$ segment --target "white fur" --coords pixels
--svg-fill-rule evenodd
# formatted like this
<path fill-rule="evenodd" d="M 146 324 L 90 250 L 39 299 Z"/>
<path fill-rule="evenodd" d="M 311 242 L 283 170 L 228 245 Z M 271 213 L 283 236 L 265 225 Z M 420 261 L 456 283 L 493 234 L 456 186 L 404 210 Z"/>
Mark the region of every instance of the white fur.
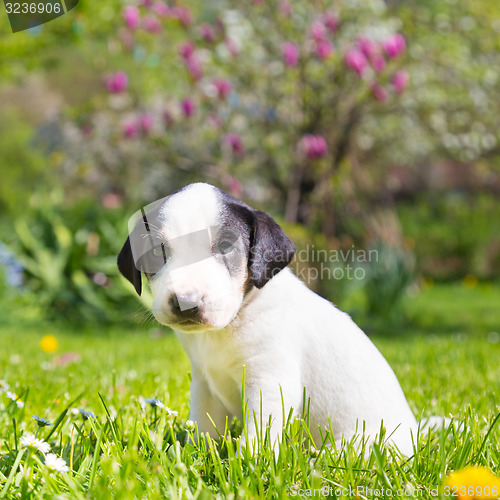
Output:
<path fill-rule="evenodd" d="M 326 429 L 330 418 L 335 439 L 349 438 L 365 429 L 365 435 L 373 440 L 379 432 L 382 420 L 390 438 L 404 454 L 412 455 L 411 429 L 416 434 L 418 426 L 395 375 L 383 356 L 349 316 L 310 290 L 288 269 L 282 270 L 260 290 L 254 288 L 244 298 L 243 285 L 248 276 L 245 261 L 236 276 L 230 276 L 225 266 L 214 257 L 183 267 L 176 267 L 176 249 L 173 245 L 172 256 L 163 269 L 151 282 L 154 299 L 153 312 L 159 322 L 172 326 L 190 358 L 192 367 L 191 404 L 191 419 L 198 423 L 200 431 L 215 434 L 209 415 L 222 434 L 227 417 L 235 416 L 241 419 L 242 371 L 245 365 L 245 394 L 248 401 L 250 439 L 254 438 L 253 412 L 259 415 L 262 400 L 264 422 L 272 415 L 272 438 L 279 437 L 282 424 L 282 395 L 286 414 L 291 407 L 296 415 L 302 414 L 304 386 L 310 399 L 310 427 L 314 438 L 318 438 L 318 425 Z M 213 187 L 202 184 L 195 184 L 169 198 L 163 209 L 165 238 L 176 238 L 190 232 L 219 224 L 220 200 Z M 167 298 L 173 293 L 202 295 L 204 324 L 187 326 L 172 324 Z"/>
<path fill-rule="evenodd" d="M 394 373 L 382 355 L 348 315 L 311 291 L 286 268 L 276 276 L 261 290 L 254 290 L 235 320 L 224 330 L 193 335 L 176 332 L 192 363 L 192 398 L 191 419 L 197 421 L 201 430 L 214 432 L 206 413 L 210 415 L 219 430 L 224 429 L 226 416 L 235 415 L 241 419 L 241 390 L 242 368 L 245 364 L 245 393 L 249 403 L 249 411 L 259 415 L 262 394 L 264 422 L 269 414 L 273 416 L 273 435 L 278 436 L 282 423 L 282 393 L 286 415 L 291 407 L 296 415 L 302 412 L 304 386 L 310 399 L 309 416 L 313 438 L 319 439 L 318 425 L 326 428 L 330 417 L 334 435 L 339 442 L 343 436 L 348 439 L 365 427 L 365 432 L 372 440 L 379 433 L 382 420 L 390 438 L 404 454 L 411 455 L 412 447 L 410 428 L 416 434 L 417 424 Z M 251 415 L 250 420 L 250 437 L 254 437 L 253 419 Z"/>

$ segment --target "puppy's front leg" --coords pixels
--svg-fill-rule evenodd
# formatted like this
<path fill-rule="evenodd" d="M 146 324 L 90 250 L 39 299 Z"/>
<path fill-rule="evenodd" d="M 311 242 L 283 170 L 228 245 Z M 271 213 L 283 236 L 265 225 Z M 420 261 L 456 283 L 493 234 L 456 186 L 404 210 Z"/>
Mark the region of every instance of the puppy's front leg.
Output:
<path fill-rule="evenodd" d="M 223 435 L 225 430 L 226 417 L 228 416 L 228 412 L 221 402 L 212 394 L 206 381 L 197 368 L 192 367 L 191 394 L 191 398 L 190 419 L 197 423 L 198 429 L 200 433 L 209 433 L 211 437 L 216 439 L 218 436 L 217 432 Z"/>
<path fill-rule="evenodd" d="M 253 451 L 257 450 L 259 442 L 263 443 L 267 427 L 270 422 L 270 436 L 271 444 L 273 448 L 280 439 L 282 430 L 291 407 L 296 414 L 300 412 L 298 406 L 301 400 L 301 396 L 298 384 L 293 384 L 287 383 L 286 379 L 281 379 L 285 383 L 280 385 L 279 380 L 274 378 L 271 380 L 246 380 L 245 385 L 246 411 L 245 419 L 247 423 L 246 443 Z"/>

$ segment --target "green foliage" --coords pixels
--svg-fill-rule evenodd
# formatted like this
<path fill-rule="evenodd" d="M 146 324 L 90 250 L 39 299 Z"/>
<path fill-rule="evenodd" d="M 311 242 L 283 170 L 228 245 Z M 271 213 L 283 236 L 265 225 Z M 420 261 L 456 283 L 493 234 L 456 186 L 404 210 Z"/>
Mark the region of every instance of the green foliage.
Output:
<path fill-rule="evenodd" d="M 420 272 L 437 279 L 460 279 L 469 274 L 488 279 L 500 276 L 500 209 L 497 199 L 491 196 L 469 197 L 457 194 L 435 197 L 424 196 L 411 205 L 401 204 L 397 209 L 406 235 L 415 241 L 415 253 Z"/>
<path fill-rule="evenodd" d="M 0 210 L 13 212 L 23 209 L 30 194 L 46 175 L 45 169 L 46 163 L 41 153 L 33 147 L 33 131 L 29 124 L 13 109 L 6 106 L 0 113 L 0 176 L 2 180 L 0 184 Z"/>
<path fill-rule="evenodd" d="M 116 266 L 116 258 L 121 244 L 125 239 L 126 222 L 111 211 L 106 211 L 88 203 L 77 205 L 67 209 L 57 201 L 45 199 L 37 208 L 14 220 L 15 241 L 16 255 L 25 269 L 26 283 L 31 292 L 31 298 L 38 306 L 46 317 L 91 321 L 120 321 L 123 317 L 123 310 L 133 311 L 137 309 L 137 304 L 119 275 Z"/>
<path fill-rule="evenodd" d="M 414 262 L 413 255 L 402 248 L 390 244 L 380 240 L 369 249 L 377 257 L 372 259 L 366 269 L 366 275 L 364 285 L 364 290 L 366 295 L 368 311 L 374 315 L 388 319 L 394 318 L 398 313 L 402 297 L 414 278 Z"/>

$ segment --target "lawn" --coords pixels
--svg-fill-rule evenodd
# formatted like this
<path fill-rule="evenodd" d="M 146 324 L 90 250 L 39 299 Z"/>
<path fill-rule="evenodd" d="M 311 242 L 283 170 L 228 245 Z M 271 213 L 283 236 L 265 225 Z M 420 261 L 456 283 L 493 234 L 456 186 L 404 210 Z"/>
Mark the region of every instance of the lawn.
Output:
<path fill-rule="evenodd" d="M 500 386 L 500 288 L 493 285 L 465 286 L 461 283 L 428 287 L 404 303 L 408 320 L 397 326 L 372 328 L 362 320 L 377 346 L 391 363 L 416 414 L 453 416 L 464 427 L 460 430 L 440 430 L 417 439 L 414 459 L 406 458 L 380 443 L 365 457 L 357 443 L 346 443 L 342 449 L 323 448 L 320 443 L 306 443 L 304 422 L 290 421 L 278 456 L 267 445 L 255 456 L 237 448 L 236 439 L 193 447 L 187 440 L 192 428 L 185 424 L 189 414 L 189 363 L 174 335 L 154 325 L 132 326 L 128 328 L 91 329 L 85 325 L 68 327 L 22 322 L 16 326 L 1 326 L 0 377 L 25 405 L 21 409 L 0 386 L 0 498 L 117 498 L 205 498 L 234 496 L 239 498 L 304 496 L 328 493 L 335 497 L 399 498 L 444 498 L 442 486 L 448 473 L 472 464 L 483 465 L 498 473 L 500 465 L 500 430 L 498 397 Z M 38 435 L 49 443 L 52 452 L 63 458 L 72 469 L 68 472 L 51 471 L 44 464 L 44 454 L 20 446 L 21 435 L 38 430 L 33 413 L 46 418 L 56 425 L 40 428 Z M 45 335 L 52 335 L 58 340 L 57 352 L 43 352 L 40 343 Z M 168 409 L 151 405 L 141 399 L 157 397 Z M 46 348 L 54 347 L 46 337 Z M 84 415 L 78 409 L 93 413 Z"/>

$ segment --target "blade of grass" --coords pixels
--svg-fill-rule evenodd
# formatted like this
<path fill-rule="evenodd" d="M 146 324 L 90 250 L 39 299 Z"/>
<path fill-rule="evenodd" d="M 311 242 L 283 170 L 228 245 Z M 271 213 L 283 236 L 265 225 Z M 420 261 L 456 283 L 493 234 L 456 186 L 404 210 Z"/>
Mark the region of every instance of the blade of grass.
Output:
<path fill-rule="evenodd" d="M 5 496 L 8 492 L 9 487 L 13 480 L 16 472 L 18 468 L 23 455 L 25 450 L 21 449 L 18 453 L 16 457 L 15 461 L 8 477 L 7 481 L 4 486 L 0 494 L 0 498 L 5 498 Z"/>
<path fill-rule="evenodd" d="M 57 429 L 65 417 L 70 407 L 77 401 L 82 397 L 85 392 L 82 392 L 75 398 L 69 403 L 56 420 L 50 431 L 47 435 L 45 439 L 47 442 Z"/>
<path fill-rule="evenodd" d="M 88 490 L 91 491 L 94 483 L 94 479 L 96 474 L 98 461 L 99 461 L 101 444 L 104 432 L 104 426 L 101 426 L 98 437 L 96 445 L 94 450 L 94 454 L 92 464 L 89 481 L 89 485 Z"/>

